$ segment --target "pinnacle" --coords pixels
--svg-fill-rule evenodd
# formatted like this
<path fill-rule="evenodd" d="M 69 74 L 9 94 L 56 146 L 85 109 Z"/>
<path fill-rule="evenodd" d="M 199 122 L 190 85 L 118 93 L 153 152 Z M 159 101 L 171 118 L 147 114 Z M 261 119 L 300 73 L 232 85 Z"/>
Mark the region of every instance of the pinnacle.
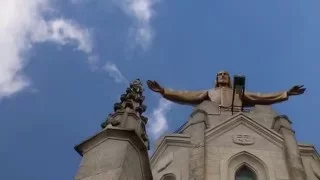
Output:
<path fill-rule="evenodd" d="M 131 112 L 135 112 L 137 116 L 139 116 L 144 123 L 146 124 L 148 120 L 149 119 L 141 114 L 146 111 L 147 107 L 147 106 L 143 104 L 145 97 L 143 94 L 144 90 L 143 85 L 140 79 L 138 77 L 136 80 L 132 81 L 126 89 L 126 90 L 120 97 L 120 102 L 116 102 L 114 105 L 114 112 L 109 114 L 109 116 L 106 121 L 101 124 L 101 127 L 104 128 L 109 124 L 110 124 L 111 122 L 112 126 L 116 126 L 120 125 L 120 122 L 116 121 L 112 121 L 112 118 L 110 118 L 114 113 L 119 112 L 124 112 L 126 111 Z"/>

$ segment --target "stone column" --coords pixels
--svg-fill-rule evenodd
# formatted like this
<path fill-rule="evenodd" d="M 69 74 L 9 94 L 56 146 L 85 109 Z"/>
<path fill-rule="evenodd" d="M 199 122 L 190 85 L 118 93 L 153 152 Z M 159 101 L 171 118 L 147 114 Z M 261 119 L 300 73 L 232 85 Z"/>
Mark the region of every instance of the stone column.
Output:
<path fill-rule="evenodd" d="M 146 106 L 143 105 L 144 96 L 142 95 L 143 89 L 139 79 L 130 84 L 125 93 L 120 98 L 121 102 L 114 105 L 114 113 L 109 114 L 108 120 L 101 125 L 103 130 L 75 147 L 75 150 L 83 157 L 78 171 L 75 177 L 75 180 L 145 180 L 153 180 L 148 155 L 149 141 L 145 129 L 145 125 L 147 122 L 147 118 L 141 115 L 146 110 Z"/>
<path fill-rule="evenodd" d="M 192 146 L 190 150 L 189 174 L 190 180 L 204 180 L 205 174 L 205 131 L 207 127 L 207 114 L 205 111 L 201 110 L 196 110 L 191 114 L 191 118 L 189 120 L 188 126 L 186 130 L 187 134 L 191 135 L 191 140 Z"/>
<path fill-rule="evenodd" d="M 291 122 L 286 115 L 276 116 L 273 126 L 273 127 L 277 132 L 281 133 L 284 139 L 284 148 L 286 159 L 290 180 L 306 180 L 306 175 L 302 160 L 298 146 L 295 136 L 295 131 L 292 129 Z"/>

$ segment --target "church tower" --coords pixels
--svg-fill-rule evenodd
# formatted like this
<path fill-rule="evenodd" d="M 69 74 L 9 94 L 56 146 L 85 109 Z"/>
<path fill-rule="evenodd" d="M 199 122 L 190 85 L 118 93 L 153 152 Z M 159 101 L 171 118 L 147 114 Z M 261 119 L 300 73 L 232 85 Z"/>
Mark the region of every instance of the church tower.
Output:
<path fill-rule="evenodd" d="M 75 150 L 83 157 L 78 171 L 74 180 L 152 180 L 152 176 L 150 167 L 148 154 L 149 142 L 146 132 L 145 127 L 148 119 L 141 114 L 147 109 L 143 104 L 144 98 L 142 85 L 139 78 L 131 83 L 124 94 L 120 97 L 121 103 L 114 103 L 114 113 L 110 114 L 106 122 L 105 122 L 100 126 L 104 129 L 75 147 Z"/>

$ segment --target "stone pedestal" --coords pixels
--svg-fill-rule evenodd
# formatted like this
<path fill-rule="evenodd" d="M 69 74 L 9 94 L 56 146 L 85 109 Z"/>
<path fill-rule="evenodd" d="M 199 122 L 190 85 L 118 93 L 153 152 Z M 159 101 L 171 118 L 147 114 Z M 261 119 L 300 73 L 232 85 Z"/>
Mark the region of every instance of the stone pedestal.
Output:
<path fill-rule="evenodd" d="M 94 136 L 86 140 L 75 147 L 76 151 L 83 157 L 77 174 L 76 175 L 75 180 L 152 180 L 152 174 L 150 168 L 147 148 L 144 142 L 134 129 L 129 129 L 114 127 L 107 127 Z"/>
<path fill-rule="evenodd" d="M 302 160 L 298 146 L 298 144 L 295 137 L 295 133 L 291 125 L 292 124 L 288 117 L 284 115 L 280 115 L 282 116 L 277 116 L 273 125 L 273 130 L 274 128 L 277 132 L 281 133 L 284 139 L 285 147 L 284 152 L 285 150 L 285 155 L 290 178 L 290 180 L 307 180 L 306 176 L 302 161 Z"/>

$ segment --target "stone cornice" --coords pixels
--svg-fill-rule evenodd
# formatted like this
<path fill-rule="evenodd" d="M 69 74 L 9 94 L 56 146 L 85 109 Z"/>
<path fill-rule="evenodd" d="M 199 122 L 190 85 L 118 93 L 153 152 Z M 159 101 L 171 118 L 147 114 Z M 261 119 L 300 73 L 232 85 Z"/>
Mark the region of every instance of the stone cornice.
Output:
<path fill-rule="evenodd" d="M 291 125 L 292 123 L 287 115 L 279 115 L 277 116 L 273 119 L 278 120 L 282 118 L 288 120 L 288 121 Z M 274 124 L 274 123 L 273 122 L 273 124 Z"/>
<path fill-rule="evenodd" d="M 207 141 L 219 136 L 223 133 L 232 129 L 241 124 L 243 124 L 254 131 L 258 134 L 264 137 L 272 143 L 278 146 L 279 147 L 283 147 L 283 142 L 284 142 L 283 138 L 280 134 L 273 130 L 267 128 L 255 121 L 250 118 L 244 114 L 240 112 L 239 112 L 222 123 L 215 127 L 206 130 L 206 139 Z"/>
<path fill-rule="evenodd" d="M 81 156 L 88 151 L 98 145 L 109 139 L 114 139 L 126 141 L 130 142 L 137 150 L 146 149 L 146 147 L 144 144 L 142 139 L 136 134 L 135 130 L 115 127 L 107 127 L 93 136 L 85 140 L 80 144 L 75 146 L 75 148 L 74 148 Z"/>
<path fill-rule="evenodd" d="M 309 144 L 305 144 L 299 143 L 298 146 L 300 152 L 302 156 L 311 156 L 318 161 L 320 161 L 320 156 L 317 151 L 315 147 L 313 145 Z"/>

